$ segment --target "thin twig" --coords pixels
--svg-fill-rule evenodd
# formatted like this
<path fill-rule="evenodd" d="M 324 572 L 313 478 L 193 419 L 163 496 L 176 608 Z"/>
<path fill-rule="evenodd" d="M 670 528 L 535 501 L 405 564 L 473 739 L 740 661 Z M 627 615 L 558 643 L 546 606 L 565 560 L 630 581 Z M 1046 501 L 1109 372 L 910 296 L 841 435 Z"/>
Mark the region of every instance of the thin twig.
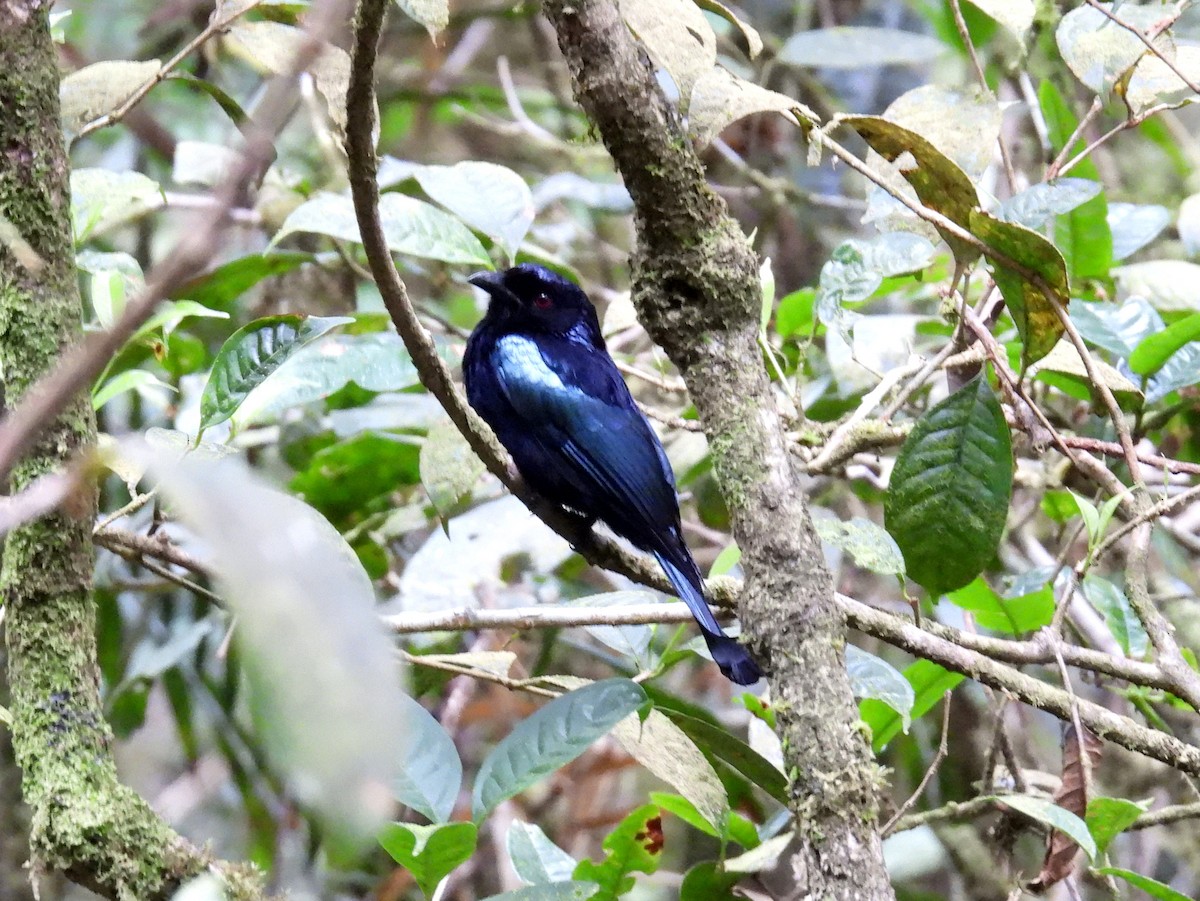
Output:
<path fill-rule="evenodd" d="M 948 691 L 943 694 L 943 712 L 940 743 L 934 758 L 917 787 L 889 820 L 883 826 L 880 833 L 882 837 L 888 836 L 901 818 L 918 800 L 948 754 L 949 724 L 952 692 Z"/>

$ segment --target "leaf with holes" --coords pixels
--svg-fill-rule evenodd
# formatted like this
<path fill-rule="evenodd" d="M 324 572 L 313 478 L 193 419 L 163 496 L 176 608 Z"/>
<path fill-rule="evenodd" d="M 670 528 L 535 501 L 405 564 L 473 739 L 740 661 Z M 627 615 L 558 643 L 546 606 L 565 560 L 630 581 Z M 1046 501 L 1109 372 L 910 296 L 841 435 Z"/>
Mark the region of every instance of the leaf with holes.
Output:
<path fill-rule="evenodd" d="M 902 551 L 908 575 L 935 596 L 968 584 L 992 560 L 1003 531 L 1012 489 L 1013 465 L 1009 433 L 1004 415 L 983 373 L 924 414 L 902 446 L 893 471 L 885 502 L 885 525 Z"/>
<path fill-rule="evenodd" d="M 380 832 L 379 843 L 397 863 L 410 872 L 427 898 L 431 898 L 442 879 L 458 866 L 467 860 L 474 851 L 477 839 L 477 828 L 474 823 L 460 822 L 426 826 L 404 823 L 391 823 Z"/>
<path fill-rule="evenodd" d="M 262 318 L 248 324 L 237 331 L 223 344 L 214 361 L 210 376 L 201 397 L 200 431 L 226 420 L 235 413 L 248 394 L 304 345 L 335 327 L 353 321 L 345 317 L 310 317 L 289 314 Z"/>
<path fill-rule="evenodd" d="M 723 67 L 715 66 L 702 75 L 695 83 L 688 112 L 688 129 L 697 147 L 704 148 L 729 125 L 751 114 L 766 112 L 777 112 L 794 124 L 803 128 L 820 120 L 817 114 L 800 102 L 778 92 L 770 90 L 738 77 Z"/>
<path fill-rule="evenodd" d="M 699 78 L 715 66 L 717 58 L 717 45 L 716 36 L 706 17 L 692 0 L 624 0 L 619 6 L 620 14 L 629 28 L 645 46 L 647 54 L 656 66 L 666 71 L 678 89 L 682 104 L 686 108 L 694 86 Z"/>
<path fill-rule="evenodd" d="M 1008 307 L 1023 341 L 1022 366 L 1026 367 L 1045 356 L 1055 345 L 1066 329 L 1054 308 L 1055 301 L 1065 310 L 1070 299 L 1066 265 L 1057 248 L 1037 232 L 1019 225 L 998 219 L 977 209 L 970 216 L 971 231 L 994 249 L 1023 268 L 1024 272 L 993 261 L 992 267 L 995 280 Z"/>
<path fill-rule="evenodd" d="M 574 878 L 596 882 L 600 890 L 593 896 L 593 901 L 615 901 L 626 894 L 634 885 L 633 871 L 652 875 L 657 869 L 661 859 L 664 839 L 660 812 L 656 805 L 650 804 L 632 811 L 605 839 L 602 846 L 606 853 L 605 859 L 598 863 L 588 860 L 581 861 L 574 874 Z"/>
<path fill-rule="evenodd" d="M 477 822 L 495 807 L 576 758 L 598 738 L 606 734 L 621 720 L 647 702 L 644 690 L 631 680 L 616 678 L 590 684 L 557 698 L 520 723 L 491 752 L 480 767 L 473 794 L 473 815 Z"/>

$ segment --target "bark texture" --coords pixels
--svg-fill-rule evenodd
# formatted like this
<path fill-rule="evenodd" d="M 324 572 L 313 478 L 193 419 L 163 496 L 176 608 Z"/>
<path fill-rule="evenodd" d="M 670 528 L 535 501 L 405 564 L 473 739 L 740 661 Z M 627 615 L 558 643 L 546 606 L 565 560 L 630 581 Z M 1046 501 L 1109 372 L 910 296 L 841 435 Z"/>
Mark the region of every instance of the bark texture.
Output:
<path fill-rule="evenodd" d="M 94 557 L 90 534 L 96 506 L 95 490 L 87 486 L 69 505 L 73 512 L 49 515 L 10 532 L 5 542 L 0 580 L 5 608 L 14 756 L 22 771 L 22 790 L 30 812 L 30 849 L 32 874 L 57 870 L 102 895 L 123 901 L 153 901 L 170 897 L 182 880 L 203 870 L 209 859 L 172 832 L 138 795 L 119 782 L 110 749 L 112 737 L 100 704 L 91 585 Z M 69 166 L 59 121 L 58 71 L 48 23 L 48 1 L 0 0 L 0 273 L 0 364 L 6 408 L 11 409 L 81 335 L 81 300 L 77 288 L 69 210 Z M 39 476 L 58 469 L 95 439 L 95 422 L 88 397 L 79 395 L 45 431 L 10 475 L 14 494 Z"/>
<path fill-rule="evenodd" d="M 844 664 L 845 626 L 791 459 L 757 340 L 761 300 L 757 258 L 722 200 L 711 191 L 677 113 L 660 91 L 644 53 L 626 28 L 612 0 L 545 0 L 543 8 L 555 27 L 579 99 L 611 154 L 635 202 L 638 244 L 633 260 L 633 299 L 643 324 L 683 373 L 709 439 L 715 474 L 732 516 L 733 532 L 743 553 L 746 581 L 740 601 L 744 630 L 754 652 L 769 672 L 791 778 L 792 804 L 799 830 L 790 861 L 796 898 L 884 899 L 894 897 L 883 863 L 876 815 L 878 771 L 862 733 Z"/>

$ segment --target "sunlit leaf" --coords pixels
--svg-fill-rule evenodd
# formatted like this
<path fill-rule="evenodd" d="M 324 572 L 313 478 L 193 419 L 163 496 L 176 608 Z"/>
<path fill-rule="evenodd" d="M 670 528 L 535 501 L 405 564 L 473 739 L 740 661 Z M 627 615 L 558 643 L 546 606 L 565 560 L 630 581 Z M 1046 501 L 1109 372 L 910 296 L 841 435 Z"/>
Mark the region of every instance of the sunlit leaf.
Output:
<path fill-rule="evenodd" d="M 1158 372 L 1176 352 L 1189 343 L 1200 340 L 1200 313 L 1195 313 L 1173 323 L 1164 330 L 1148 336 L 1139 343 L 1129 358 L 1130 369 L 1138 375 L 1149 376 Z"/>
<path fill-rule="evenodd" d="M 875 699 L 865 699 L 860 704 L 860 716 L 871 730 L 874 750 L 878 753 L 902 730 L 910 719 L 917 719 L 924 715 L 940 702 L 946 692 L 950 691 L 962 681 L 964 677 L 927 660 L 918 660 L 903 670 L 903 675 L 912 687 L 914 695 L 910 716 L 906 718 L 891 706 Z"/>
<path fill-rule="evenodd" d="M 732 735 L 724 728 L 674 709 L 663 709 L 664 713 L 691 738 L 706 755 L 725 764 L 782 804 L 788 804 L 787 781 L 783 773 L 768 760 L 744 742 Z"/>
<path fill-rule="evenodd" d="M 131 369 L 117 374 L 96 389 L 92 397 L 93 408 L 98 410 L 114 398 L 130 391 L 144 392 L 149 389 L 161 391 L 165 396 L 177 390 L 173 386 L 160 380 L 150 372 L 142 369 Z"/>
<path fill-rule="evenodd" d="M 1137 35 L 1113 22 L 1100 10 L 1087 5 L 1081 5 L 1066 13 L 1059 22 L 1055 34 L 1062 58 L 1079 80 L 1096 93 L 1107 92 L 1121 75 L 1142 57 L 1147 50 Z M 1131 3 L 1109 4 L 1098 4 L 1144 32 L 1162 17 L 1162 11 L 1150 6 L 1139 6 Z"/>
<path fill-rule="evenodd" d="M 1166 312 L 1200 312 L 1200 264 L 1179 260 L 1162 259 L 1130 264 L 1113 269 L 1112 274 L 1120 289 L 1127 295 L 1136 295 L 1146 298 L 1155 309 Z"/>
<path fill-rule="evenodd" d="M 1044 182 L 1033 185 L 1003 202 L 997 211 L 998 218 L 1034 229 L 1040 229 L 1056 216 L 1070 212 L 1100 193 L 1103 185 L 1090 179 L 1062 178 L 1052 182 Z"/>
<path fill-rule="evenodd" d="M 1034 0 L 969 0 L 972 4 L 1010 31 L 1017 40 L 1023 43 L 1034 20 L 1036 11 Z"/>
<path fill-rule="evenodd" d="M 463 497 L 469 493 L 485 470 L 485 464 L 473 450 L 448 416 L 443 416 L 430 428 L 420 453 L 420 468 L 421 480 L 431 503 L 444 522 Z"/>
<path fill-rule="evenodd" d="M 1112 255 L 1113 261 L 1119 261 L 1131 256 L 1157 238 L 1170 222 L 1171 214 L 1167 208 L 1159 205 L 1109 202 L 1108 207 L 1108 222 L 1113 241 Z M 1180 229 L 1182 236 L 1182 223 Z"/>
<path fill-rule="evenodd" d="M 448 0 L 396 0 L 398 6 L 406 15 L 426 28 L 431 38 L 436 39 L 437 34 L 447 27 L 449 20 L 449 5 Z"/>
<path fill-rule="evenodd" d="M 814 516 L 814 524 L 821 539 L 851 554 L 858 565 L 874 572 L 887 575 L 903 575 L 905 571 L 904 558 L 894 539 L 883 527 L 862 517 L 856 517 L 846 522 L 830 516 Z"/>
<path fill-rule="evenodd" d="M 1160 102 L 1196 101 L 1194 91 L 1180 76 L 1181 72 L 1194 86 L 1200 79 L 1200 47 L 1182 44 L 1173 48 L 1168 62 L 1159 56 L 1147 53 L 1138 62 L 1125 86 L 1125 100 L 1134 114 L 1140 113 Z"/>
<path fill-rule="evenodd" d="M 465 161 L 452 166 L 417 166 L 413 175 L 427 194 L 470 226 L 497 240 L 510 259 L 514 259 L 520 245 L 533 221 L 535 213 L 531 193 L 524 180 L 509 168 L 489 162 Z"/>
<path fill-rule="evenodd" d="M 697 147 L 704 148 L 729 125 L 748 115 L 764 112 L 777 112 L 797 126 L 819 122 L 819 116 L 805 105 L 781 93 L 767 89 L 738 77 L 723 67 L 717 66 L 708 70 L 696 81 L 691 97 L 688 119 L 688 129 Z"/>
<path fill-rule="evenodd" d="M 927 35 L 897 29 L 855 26 L 842 26 L 830 28 L 811 29 L 794 34 L 785 42 L 778 55 L 780 62 L 808 67 L 853 69 L 891 65 L 924 65 L 949 49 L 938 40 Z"/>
<path fill-rule="evenodd" d="M 907 731 L 911 721 L 910 717 L 915 701 L 915 695 L 912 685 L 900 672 L 884 660 L 849 643 L 845 648 L 847 669 L 853 694 L 858 699 L 874 699 L 883 703 L 900 715 L 903 730 Z"/>
<path fill-rule="evenodd" d="M 102 169 L 74 169 L 70 175 L 71 191 L 71 211 L 76 245 L 80 244 L 92 237 L 106 232 L 161 206 L 163 202 L 162 190 L 157 183 L 144 175 L 133 171 L 118 172 Z"/>
<path fill-rule="evenodd" d="M 717 60 L 716 38 L 711 25 L 692 0 L 623 0 L 619 7 L 622 18 L 643 44 L 653 63 L 668 73 L 678 89 L 685 108 L 699 78 L 713 68 Z"/>
<path fill-rule="evenodd" d="M 1098 853 L 1103 854 L 1113 839 L 1130 826 L 1149 808 L 1151 802 L 1145 801 L 1139 803 L 1123 798 L 1097 797 L 1090 800 L 1087 808 L 1085 821 L 1096 843 Z"/>

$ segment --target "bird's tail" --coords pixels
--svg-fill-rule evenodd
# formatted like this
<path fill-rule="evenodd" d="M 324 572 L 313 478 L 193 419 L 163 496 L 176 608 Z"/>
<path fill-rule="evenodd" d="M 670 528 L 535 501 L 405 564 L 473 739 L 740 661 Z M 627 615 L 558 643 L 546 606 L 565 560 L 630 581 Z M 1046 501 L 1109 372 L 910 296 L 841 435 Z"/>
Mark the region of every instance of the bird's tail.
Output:
<path fill-rule="evenodd" d="M 732 681 L 741 685 L 750 685 L 761 679 L 761 672 L 745 648 L 734 639 L 726 635 L 712 613 L 703 594 L 701 577 L 693 562 L 685 568 L 679 566 L 664 554 L 655 552 L 655 556 L 681 599 L 686 603 L 697 622 L 713 657 L 724 675 Z"/>

